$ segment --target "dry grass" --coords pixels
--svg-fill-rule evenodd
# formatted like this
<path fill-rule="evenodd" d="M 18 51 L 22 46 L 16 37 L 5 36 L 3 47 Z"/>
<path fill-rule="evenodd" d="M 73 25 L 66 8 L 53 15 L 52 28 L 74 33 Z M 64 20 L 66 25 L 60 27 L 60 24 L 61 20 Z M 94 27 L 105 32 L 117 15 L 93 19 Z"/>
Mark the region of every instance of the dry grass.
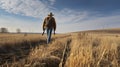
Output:
<path fill-rule="evenodd" d="M 24 43 L 26 40 L 28 42 L 41 40 L 45 40 L 44 36 L 43 38 L 42 35 L 38 34 L 27 34 L 29 35 L 21 34 L 0 34 L 0 45 L 9 45 L 10 43 L 10 47 L 12 45 L 16 45 Z"/>
<path fill-rule="evenodd" d="M 120 34 L 118 33 L 103 33 L 105 32 L 100 33 L 92 31 L 91 33 L 90 31 L 88 32 L 71 33 L 67 34 L 58 34 L 54 36 L 51 43 L 47 45 L 45 36 L 41 36 L 40 34 L 29 34 L 26 36 L 23 34 L 9 34 L 11 35 L 5 34 L 0 34 L 0 66 L 3 67 L 60 67 L 58 66 L 63 67 L 120 67 Z M 67 49 L 64 48 L 68 47 L 67 48 Z"/>
<path fill-rule="evenodd" d="M 99 33 L 95 34 L 97 33 L 76 33 L 78 34 L 74 34 L 72 38 L 73 42 L 72 40 L 71 47 L 71 51 L 66 63 L 65 67 L 119 67 L 120 65 L 120 34 L 111 34 L 105 33 L 99 34 L 101 33 L 97 34 Z"/>
<path fill-rule="evenodd" d="M 23 35 L 25 34 L 1 34 L 0 39 L 1 37 L 0 52 L 0 66 L 7 67 L 25 67 L 25 66 L 29 67 L 33 66 L 31 67 L 49 67 L 47 66 L 53 67 L 57 67 L 55 66 L 59 67 L 58 66 L 60 62 L 61 57 L 62 59 L 62 55 L 64 48 L 65 45 L 67 40 L 69 39 L 69 35 L 57 34 L 54 36 L 53 36 L 51 44 L 47 45 L 46 42 L 46 36 L 42 36 L 39 34 L 29 34 L 26 36 Z"/>

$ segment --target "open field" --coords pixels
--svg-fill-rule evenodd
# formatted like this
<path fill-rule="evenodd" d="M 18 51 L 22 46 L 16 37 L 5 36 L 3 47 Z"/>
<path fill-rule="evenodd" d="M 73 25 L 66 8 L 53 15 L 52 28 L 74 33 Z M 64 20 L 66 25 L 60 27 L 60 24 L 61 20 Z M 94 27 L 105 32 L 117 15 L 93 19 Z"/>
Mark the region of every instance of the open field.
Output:
<path fill-rule="evenodd" d="M 10 67 L 14 67 L 18 66 L 21 67 L 28 66 L 28 67 L 32 65 L 33 65 L 32 67 L 36 66 L 36 64 L 35 64 L 37 61 L 33 60 L 38 58 L 39 61 L 39 57 L 41 59 L 45 59 L 46 61 L 44 62 L 48 61 L 49 57 L 51 59 L 50 63 L 51 62 L 53 58 L 53 61 L 56 61 L 57 65 L 58 66 L 60 62 L 60 59 L 62 56 L 62 51 L 63 53 L 65 42 L 66 44 L 67 39 L 65 39 L 71 35 L 61 34 L 59 34 L 53 35 L 52 41 L 51 45 L 47 45 L 46 42 L 46 38 L 45 34 L 43 37 L 41 34 L 26 34 L 28 35 L 22 34 L 0 34 L 0 66 L 6 67 L 6 66 Z M 54 57 L 58 59 L 59 59 L 58 62 L 56 59 L 54 60 Z M 56 65 L 54 62 L 53 64 L 50 65 L 52 65 L 55 64 L 55 67 L 56 67 Z M 62 40 L 66 40 L 66 41 L 62 42 Z M 48 59 L 46 59 L 44 58 L 48 58 Z M 57 56 L 59 57 L 56 57 Z"/>
<path fill-rule="evenodd" d="M 88 31 L 64 34 L 56 34 L 55 36 L 53 35 L 52 41 L 51 43 L 47 45 L 45 35 L 43 36 L 40 34 L 26 34 L 28 35 L 22 34 L 0 34 L 0 66 L 3 67 L 120 67 L 120 29 L 112 29 L 108 30 L 103 30 L 97 31 L 99 30 L 93 31 Z"/>

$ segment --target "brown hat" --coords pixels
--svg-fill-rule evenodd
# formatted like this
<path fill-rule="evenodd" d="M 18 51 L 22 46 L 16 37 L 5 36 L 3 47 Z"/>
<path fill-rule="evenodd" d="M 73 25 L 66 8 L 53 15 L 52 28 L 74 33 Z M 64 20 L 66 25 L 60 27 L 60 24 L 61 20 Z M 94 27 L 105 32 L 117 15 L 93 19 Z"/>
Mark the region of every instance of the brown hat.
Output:
<path fill-rule="evenodd" d="M 48 15 L 49 16 L 54 16 L 51 11 Z"/>

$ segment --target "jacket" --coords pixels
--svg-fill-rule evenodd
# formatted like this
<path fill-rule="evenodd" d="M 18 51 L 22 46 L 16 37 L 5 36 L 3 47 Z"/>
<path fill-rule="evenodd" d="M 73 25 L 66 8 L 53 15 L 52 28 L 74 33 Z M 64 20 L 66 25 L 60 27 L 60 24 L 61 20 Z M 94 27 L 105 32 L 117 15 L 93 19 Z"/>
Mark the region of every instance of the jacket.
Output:
<path fill-rule="evenodd" d="M 54 17 L 49 18 L 51 17 L 46 17 L 43 22 L 43 30 L 47 29 L 45 28 L 50 28 L 54 29 L 55 32 L 56 29 L 56 22 Z M 50 24 L 48 25 L 47 23 L 49 20 Z"/>

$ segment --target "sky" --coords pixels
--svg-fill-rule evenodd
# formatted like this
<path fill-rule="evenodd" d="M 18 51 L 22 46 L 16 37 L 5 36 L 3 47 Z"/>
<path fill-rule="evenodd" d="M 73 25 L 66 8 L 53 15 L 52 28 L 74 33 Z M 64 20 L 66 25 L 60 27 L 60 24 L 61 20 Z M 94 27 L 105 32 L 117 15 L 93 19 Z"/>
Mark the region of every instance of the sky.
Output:
<path fill-rule="evenodd" d="M 0 0 L 0 28 L 2 27 L 9 28 L 7 29 L 11 32 L 16 32 L 16 29 L 21 29 L 21 32 L 42 32 L 42 26 L 44 18 L 51 12 L 53 13 L 56 21 L 57 26 L 56 31 L 58 33 L 63 33 L 80 31 L 89 30 L 101 29 L 110 28 L 120 28 L 120 0 Z"/>

